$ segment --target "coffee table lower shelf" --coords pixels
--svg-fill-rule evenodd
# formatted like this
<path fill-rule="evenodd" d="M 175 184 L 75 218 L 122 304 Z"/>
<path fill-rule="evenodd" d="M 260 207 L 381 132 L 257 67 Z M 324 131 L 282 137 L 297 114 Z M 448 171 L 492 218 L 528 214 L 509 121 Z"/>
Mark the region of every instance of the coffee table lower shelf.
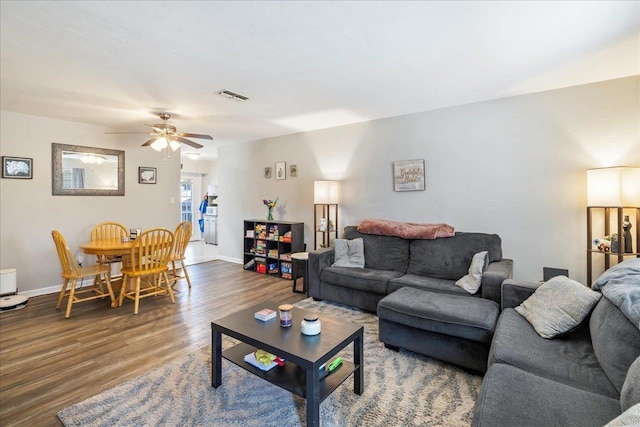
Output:
<path fill-rule="evenodd" d="M 240 343 L 222 352 L 222 357 L 230 361 L 240 367 L 267 381 L 301 397 L 306 398 L 306 371 L 290 361 L 286 361 L 285 366 L 277 366 L 268 371 L 263 371 L 244 361 L 244 357 L 248 354 L 254 352 L 257 348 L 245 343 Z M 353 363 L 343 359 L 342 365 L 336 369 L 330 374 L 320 381 L 320 401 L 322 401 L 328 396 L 354 372 L 357 366 Z"/>

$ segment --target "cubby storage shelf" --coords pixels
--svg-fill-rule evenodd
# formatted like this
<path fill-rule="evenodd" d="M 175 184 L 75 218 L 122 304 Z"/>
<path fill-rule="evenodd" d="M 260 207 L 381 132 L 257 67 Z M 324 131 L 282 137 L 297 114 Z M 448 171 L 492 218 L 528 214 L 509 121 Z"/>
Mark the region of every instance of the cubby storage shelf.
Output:
<path fill-rule="evenodd" d="M 292 269 L 290 254 L 304 251 L 304 224 L 299 222 L 277 221 L 270 221 L 255 219 L 244 220 L 244 252 L 243 257 L 245 270 L 253 271 L 263 274 L 267 274 L 285 279 L 292 279 Z"/>

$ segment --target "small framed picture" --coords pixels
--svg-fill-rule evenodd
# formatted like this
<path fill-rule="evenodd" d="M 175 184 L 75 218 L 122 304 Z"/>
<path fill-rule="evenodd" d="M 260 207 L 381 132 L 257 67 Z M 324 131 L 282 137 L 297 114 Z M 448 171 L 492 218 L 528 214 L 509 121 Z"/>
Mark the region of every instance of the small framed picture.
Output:
<path fill-rule="evenodd" d="M 32 168 L 33 158 L 27 158 L 3 156 L 2 159 L 2 163 L 3 167 L 2 172 L 2 178 L 27 179 L 32 179 Z"/>
<path fill-rule="evenodd" d="M 286 162 L 276 162 L 275 165 L 275 179 L 278 180 L 285 180 L 286 178 Z"/>
<path fill-rule="evenodd" d="M 139 167 L 139 184 L 156 184 L 157 176 L 157 172 L 156 168 L 150 167 Z"/>
<path fill-rule="evenodd" d="M 293 177 L 297 177 L 297 173 L 298 173 L 297 169 L 297 165 L 291 165 L 290 168 L 290 176 Z"/>
<path fill-rule="evenodd" d="M 416 159 L 418 160 L 394 161 L 393 164 L 393 179 L 394 191 L 398 192 L 411 191 L 425 191 L 425 163 L 424 159 Z"/>
<path fill-rule="evenodd" d="M 264 170 L 264 176 L 266 179 L 270 179 L 272 175 L 272 168 L 270 167 L 265 167 Z"/>

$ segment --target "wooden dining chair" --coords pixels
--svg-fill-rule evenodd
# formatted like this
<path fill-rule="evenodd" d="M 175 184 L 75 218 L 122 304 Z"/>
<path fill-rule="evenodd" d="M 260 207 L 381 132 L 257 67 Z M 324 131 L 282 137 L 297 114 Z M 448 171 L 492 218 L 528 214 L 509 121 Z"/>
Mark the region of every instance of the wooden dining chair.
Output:
<path fill-rule="evenodd" d="M 116 301 L 112 288 L 110 278 L 110 267 L 99 264 L 91 266 L 79 267 L 62 234 L 57 230 L 52 230 L 52 236 L 55 244 L 62 269 L 62 277 L 64 281 L 62 288 L 57 301 L 56 309 L 60 309 L 64 297 L 68 296 L 65 318 L 69 318 L 73 304 L 75 303 L 110 297 L 112 306 L 115 306 Z M 84 288 L 77 288 L 77 283 L 78 279 L 83 279 L 86 277 L 93 277 L 95 278 L 90 287 Z M 70 283 L 70 288 L 67 292 L 67 287 Z M 83 296 L 87 294 L 91 296 Z"/>
<path fill-rule="evenodd" d="M 185 278 L 188 284 L 188 287 L 191 288 L 191 284 L 187 269 L 185 262 L 185 252 L 192 234 L 192 223 L 189 221 L 184 221 L 178 225 L 174 233 L 174 239 L 173 246 L 169 260 L 171 264 L 169 275 L 169 279 L 173 287 L 179 279 Z M 184 275 L 179 275 L 177 271 L 182 270 Z M 176 267 L 176 263 L 180 263 L 180 266 Z"/>
<path fill-rule="evenodd" d="M 129 235 L 127 228 L 123 225 L 116 222 L 104 222 L 97 225 L 91 230 L 90 237 L 91 241 L 110 240 L 119 240 L 123 237 L 128 237 Z M 99 255 L 97 258 L 97 262 L 101 264 L 109 264 L 121 261 L 121 256 L 113 256 Z"/>
<path fill-rule="evenodd" d="M 140 299 L 156 295 L 169 295 L 172 303 L 175 303 L 174 295 L 167 275 L 169 258 L 172 250 L 173 234 L 170 230 L 162 228 L 154 228 L 145 231 L 138 236 L 132 245 L 129 256 L 129 262 L 124 263 L 122 270 L 123 276 L 123 282 L 119 297 L 118 305 L 122 306 L 125 297 L 134 301 L 134 314 L 138 314 Z M 131 284 L 129 279 L 135 279 L 135 286 L 130 290 Z"/>

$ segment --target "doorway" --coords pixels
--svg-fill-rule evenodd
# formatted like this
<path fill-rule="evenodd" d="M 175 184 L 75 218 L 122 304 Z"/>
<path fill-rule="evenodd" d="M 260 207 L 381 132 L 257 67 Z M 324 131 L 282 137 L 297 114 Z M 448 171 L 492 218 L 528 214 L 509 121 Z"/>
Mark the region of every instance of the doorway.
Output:
<path fill-rule="evenodd" d="M 198 220 L 200 217 L 198 209 L 201 197 L 200 194 L 200 184 L 199 180 L 183 174 L 181 178 L 180 188 L 181 200 L 180 221 L 188 221 L 192 223 L 192 231 L 191 241 L 201 240 L 201 234 Z"/>

